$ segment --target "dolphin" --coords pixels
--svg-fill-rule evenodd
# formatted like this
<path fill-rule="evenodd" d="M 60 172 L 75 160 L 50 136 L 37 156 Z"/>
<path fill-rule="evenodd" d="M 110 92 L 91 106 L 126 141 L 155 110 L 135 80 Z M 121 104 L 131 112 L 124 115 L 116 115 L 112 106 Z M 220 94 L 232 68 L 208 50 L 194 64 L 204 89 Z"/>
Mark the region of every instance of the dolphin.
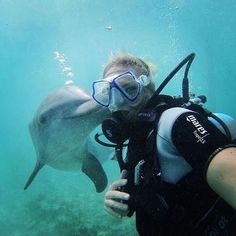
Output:
<path fill-rule="evenodd" d="M 29 129 L 37 157 L 36 165 L 24 188 L 26 190 L 32 182 L 39 171 L 45 164 L 59 170 L 66 170 L 70 171 L 75 170 L 80 170 L 86 174 L 94 183 L 97 192 L 102 192 L 105 188 L 107 184 L 107 177 L 100 162 L 93 154 L 89 152 L 89 148 L 86 144 L 86 141 L 90 133 L 101 123 L 103 119 L 109 116 L 109 112 L 107 108 L 102 107 L 93 100 L 88 92 L 72 84 L 65 86 L 50 94 L 44 99 L 34 115 L 32 120 L 29 125 Z"/>

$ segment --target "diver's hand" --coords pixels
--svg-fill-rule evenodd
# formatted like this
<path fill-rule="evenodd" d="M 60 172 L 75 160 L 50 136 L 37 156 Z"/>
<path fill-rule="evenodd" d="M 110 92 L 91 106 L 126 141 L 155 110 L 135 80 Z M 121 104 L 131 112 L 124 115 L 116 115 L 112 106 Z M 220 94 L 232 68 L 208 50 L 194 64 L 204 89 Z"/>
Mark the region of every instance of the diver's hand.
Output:
<path fill-rule="evenodd" d="M 122 201 L 125 200 L 129 200 L 130 196 L 129 194 L 121 191 L 120 189 L 121 187 L 126 185 L 127 183 L 127 179 L 120 179 L 118 180 L 113 182 L 105 195 L 104 206 L 107 212 L 114 216 L 119 217 L 117 218 L 122 218 L 122 217 L 127 215 L 129 211 L 129 208 L 127 204 Z M 124 175 L 124 171 L 122 171 L 122 175 Z"/>

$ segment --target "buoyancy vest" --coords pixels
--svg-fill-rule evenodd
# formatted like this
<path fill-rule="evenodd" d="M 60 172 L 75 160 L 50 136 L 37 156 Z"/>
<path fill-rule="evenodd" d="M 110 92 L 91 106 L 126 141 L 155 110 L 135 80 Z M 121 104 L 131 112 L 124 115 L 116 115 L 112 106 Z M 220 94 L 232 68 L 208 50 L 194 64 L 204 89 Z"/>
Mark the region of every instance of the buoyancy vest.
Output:
<path fill-rule="evenodd" d="M 202 166 L 195 168 L 175 184 L 173 184 L 163 181 L 160 164 L 158 160 L 157 133 L 157 125 L 162 113 L 167 109 L 174 107 L 169 104 L 162 104 L 150 110 L 142 111 L 138 114 L 138 119 L 133 128 L 129 139 L 128 150 L 125 160 L 126 164 L 125 167 L 128 171 L 128 184 L 125 189 L 131 194 L 131 199 L 129 203 L 131 210 L 130 216 L 136 210 L 137 226 L 140 235 L 150 235 L 152 231 L 154 236 L 159 232 L 163 235 L 234 235 L 231 231 L 236 232 L 232 230 L 234 214 L 234 210 L 225 202 L 221 199 L 210 189 L 202 175 Z M 201 107 L 195 107 L 191 110 L 195 110 L 207 118 L 206 112 Z M 150 232 L 150 227 L 154 228 Z"/>

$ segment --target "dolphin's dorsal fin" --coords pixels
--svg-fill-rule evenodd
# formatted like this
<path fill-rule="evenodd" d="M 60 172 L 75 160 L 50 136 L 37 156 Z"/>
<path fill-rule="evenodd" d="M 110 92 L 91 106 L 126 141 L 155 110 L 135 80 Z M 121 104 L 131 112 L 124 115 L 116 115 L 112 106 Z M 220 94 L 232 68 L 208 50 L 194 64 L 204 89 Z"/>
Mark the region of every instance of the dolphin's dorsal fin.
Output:
<path fill-rule="evenodd" d="M 97 192 L 101 192 L 106 188 L 108 180 L 105 172 L 101 164 L 95 157 L 95 156 L 90 153 L 87 153 L 87 155 L 84 159 L 82 165 L 82 171 L 91 179 L 95 186 Z"/>
<path fill-rule="evenodd" d="M 32 182 L 39 171 L 44 165 L 43 163 L 39 162 L 37 162 L 33 171 L 26 183 L 24 189 L 25 190 L 27 189 Z"/>

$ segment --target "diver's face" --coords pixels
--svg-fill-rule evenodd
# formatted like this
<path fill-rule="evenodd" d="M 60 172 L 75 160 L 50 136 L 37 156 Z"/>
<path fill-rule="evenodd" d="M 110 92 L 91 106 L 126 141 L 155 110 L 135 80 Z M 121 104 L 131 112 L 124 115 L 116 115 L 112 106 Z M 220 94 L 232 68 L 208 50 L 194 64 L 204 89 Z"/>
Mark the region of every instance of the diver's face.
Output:
<path fill-rule="evenodd" d="M 125 111 L 127 115 L 127 110 L 129 118 L 133 118 L 139 109 L 145 98 L 141 84 L 138 84 L 139 87 L 138 96 L 133 100 L 132 101 L 125 96 L 120 91 L 120 90 L 115 87 L 111 87 L 111 96 L 110 103 L 108 107 L 111 112 L 120 111 Z M 112 66 L 106 73 L 104 77 L 104 80 L 108 80 L 110 83 L 118 74 L 118 76 L 122 74 L 127 71 L 130 71 L 137 79 L 140 75 L 141 74 L 131 68 L 124 67 L 118 66 Z M 134 89 L 135 83 L 139 83 L 137 81 L 131 80 L 127 78 L 124 76 L 123 78 L 119 79 L 119 85 L 123 87 L 123 88 L 127 88 L 127 92 L 131 92 L 131 93 L 137 89 L 137 87 L 135 88 Z"/>

